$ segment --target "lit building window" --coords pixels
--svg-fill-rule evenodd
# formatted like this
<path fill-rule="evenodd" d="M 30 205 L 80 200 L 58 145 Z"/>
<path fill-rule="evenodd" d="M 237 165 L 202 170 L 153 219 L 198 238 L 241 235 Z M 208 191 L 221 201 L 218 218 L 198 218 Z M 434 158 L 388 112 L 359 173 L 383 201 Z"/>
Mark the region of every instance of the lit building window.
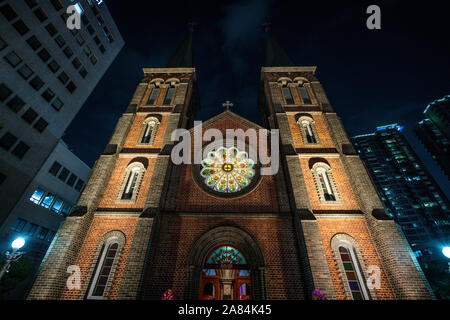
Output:
<path fill-rule="evenodd" d="M 34 192 L 32 196 L 30 197 L 30 201 L 36 203 L 34 204 L 39 204 L 39 203 L 43 197 L 45 191 L 39 188 L 37 188 Z"/>
<path fill-rule="evenodd" d="M 11 228 L 12 231 L 21 232 L 23 232 L 22 231 L 24 227 L 27 223 L 27 221 L 23 219 L 20 218 L 19 217 Z"/>
<path fill-rule="evenodd" d="M 48 192 L 40 204 L 42 206 L 47 209 L 50 208 L 51 204 L 52 204 L 55 197 L 53 194 L 49 193 Z"/>

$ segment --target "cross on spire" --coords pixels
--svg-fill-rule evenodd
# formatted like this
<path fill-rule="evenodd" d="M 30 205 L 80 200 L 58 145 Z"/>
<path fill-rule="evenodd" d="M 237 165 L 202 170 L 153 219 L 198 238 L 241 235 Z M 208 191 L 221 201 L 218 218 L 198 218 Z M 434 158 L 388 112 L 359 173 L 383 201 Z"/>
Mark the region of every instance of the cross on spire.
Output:
<path fill-rule="evenodd" d="M 235 105 L 229 101 L 227 101 L 221 105 L 223 105 L 223 107 L 224 107 L 228 110 Z"/>

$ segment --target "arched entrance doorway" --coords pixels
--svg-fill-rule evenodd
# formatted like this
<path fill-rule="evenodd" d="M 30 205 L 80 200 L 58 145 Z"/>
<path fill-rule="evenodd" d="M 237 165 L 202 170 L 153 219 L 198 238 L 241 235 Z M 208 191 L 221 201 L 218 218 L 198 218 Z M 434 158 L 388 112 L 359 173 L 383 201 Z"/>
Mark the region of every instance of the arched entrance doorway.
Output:
<path fill-rule="evenodd" d="M 224 245 L 215 249 L 210 253 L 202 270 L 202 274 L 200 288 L 200 298 L 203 300 L 251 300 L 251 271 L 246 259 L 242 253 L 237 249 L 229 245 Z"/>
<path fill-rule="evenodd" d="M 200 236 L 192 246 L 187 262 L 187 277 L 186 298 L 194 300 L 201 299 L 225 299 L 236 300 L 243 299 L 262 300 L 266 299 L 265 261 L 262 252 L 258 244 L 247 232 L 240 228 L 232 226 L 221 226 L 212 229 Z"/>

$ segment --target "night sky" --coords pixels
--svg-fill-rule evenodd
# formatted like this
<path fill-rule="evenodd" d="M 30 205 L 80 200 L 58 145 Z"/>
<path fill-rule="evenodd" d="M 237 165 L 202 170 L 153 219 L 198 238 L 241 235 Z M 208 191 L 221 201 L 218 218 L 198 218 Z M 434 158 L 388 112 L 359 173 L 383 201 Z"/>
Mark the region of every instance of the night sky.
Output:
<path fill-rule="evenodd" d="M 136 1 L 110 0 L 105 1 L 125 41 L 125 46 L 63 136 L 71 150 L 90 166 L 94 164 L 108 142 L 119 118 L 125 110 L 142 76 L 142 67 L 164 67 L 187 32 L 187 21 L 194 20 L 197 24 L 193 37 L 194 60 L 199 87 L 201 108 L 196 120 L 207 120 L 223 111 L 222 103 L 229 99 L 235 106 L 232 111 L 259 124 L 257 97 L 261 67 L 264 62 L 265 36 L 262 25 L 265 21 L 271 21 L 273 34 L 295 64 L 301 66 L 318 66 L 316 74 L 321 82 L 334 109 L 341 118 L 349 136 L 374 132 L 377 126 L 398 123 L 405 126 L 404 134 L 446 194 L 450 196 L 450 183 L 423 147 L 412 131 L 414 124 L 422 119 L 424 109 L 429 103 L 450 93 L 450 25 L 449 10 L 435 1 L 424 1 L 419 5 L 409 1 L 300 1 L 213 1 L 208 2 L 186 1 Z M 380 5 L 382 12 L 382 30 L 368 31 L 366 8 L 372 4 Z"/>

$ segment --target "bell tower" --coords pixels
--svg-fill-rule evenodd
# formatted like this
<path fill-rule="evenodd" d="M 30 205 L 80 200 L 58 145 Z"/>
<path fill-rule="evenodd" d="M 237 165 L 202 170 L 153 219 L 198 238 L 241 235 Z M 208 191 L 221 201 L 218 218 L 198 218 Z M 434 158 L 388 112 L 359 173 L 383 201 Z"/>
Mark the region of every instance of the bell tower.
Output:
<path fill-rule="evenodd" d="M 393 221 L 387 215 L 362 162 L 352 146 L 339 117 L 333 109 L 317 76 L 315 66 L 296 66 L 277 42 L 268 24 L 266 24 L 266 60 L 261 72 L 261 77 L 258 104 L 265 127 L 280 130 L 280 151 L 286 179 L 290 206 L 293 213 L 300 250 L 300 256 L 310 293 L 312 288 L 319 289 L 330 299 L 429 299 L 432 295 L 430 288 L 409 246 Z"/>
<path fill-rule="evenodd" d="M 169 61 L 165 68 L 143 68 L 144 74 L 128 106 L 120 119 L 106 148 L 95 164 L 88 182 L 76 206 L 60 229 L 43 262 L 28 299 L 137 299 L 141 276 L 154 227 L 154 220 L 162 199 L 164 183 L 170 159 L 171 144 L 170 137 L 174 129 L 191 127 L 199 105 L 199 99 L 195 69 L 193 65 L 192 45 L 193 29 L 191 25 L 185 38 Z M 70 275 L 67 271 L 74 270 L 72 275 L 80 274 L 81 286 L 67 286 L 67 279 Z"/>

